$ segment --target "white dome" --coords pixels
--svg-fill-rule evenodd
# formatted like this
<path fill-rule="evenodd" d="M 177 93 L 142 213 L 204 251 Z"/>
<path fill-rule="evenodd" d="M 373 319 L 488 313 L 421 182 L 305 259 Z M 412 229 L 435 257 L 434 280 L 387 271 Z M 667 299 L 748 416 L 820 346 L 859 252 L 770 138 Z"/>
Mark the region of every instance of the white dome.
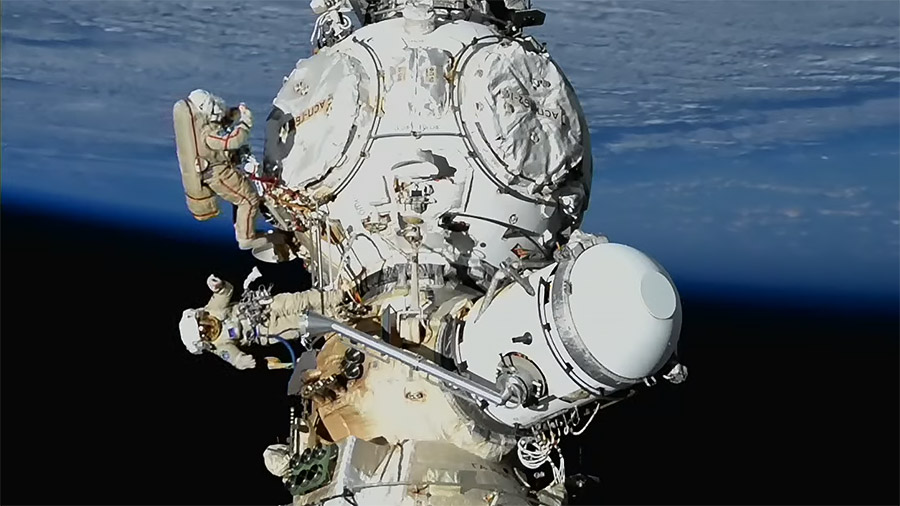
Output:
<path fill-rule="evenodd" d="M 680 330 L 681 311 L 679 297 L 669 276 L 657 263 L 641 252 L 626 245 L 608 243 L 590 247 L 577 257 L 568 276 L 568 305 L 573 323 L 583 347 L 602 368 L 625 379 L 638 380 L 656 372 L 675 349 Z"/>

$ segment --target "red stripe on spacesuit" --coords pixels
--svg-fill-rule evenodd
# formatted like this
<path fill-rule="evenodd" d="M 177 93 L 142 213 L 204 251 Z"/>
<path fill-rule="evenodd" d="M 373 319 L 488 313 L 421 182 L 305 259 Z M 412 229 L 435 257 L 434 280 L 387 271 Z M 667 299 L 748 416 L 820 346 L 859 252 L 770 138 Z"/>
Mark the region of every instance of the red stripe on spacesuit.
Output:
<path fill-rule="evenodd" d="M 250 203 L 250 199 L 242 194 L 242 193 L 232 188 L 225 183 L 224 179 L 220 179 L 219 182 L 221 184 L 235 195 L 239 196 L 242 199 L 249 204 Z M 252 223 L 251 217 L 253 216 L 253 213 L 248 213 L 247 218 L 247 225 L 245 229 L 249 234 L 253 234 L 251 227 Z"/>
<path fill-rule="evenodd" d="M 256 235 L 254 230 L 252 226 L 252 222 L 251 218 L 253 215 L 252 211 L 251 213 L 248 213 L 247 218 L 247 225 L 245 229 L 253 238 Z"/>
<path fill-rule="evenodd" d="M 184 194 L 190 199 L 194 201 L 201 201 L 206 200 L 211 198 L 215 198 L 215 195 L 210 195 L 203 197 L 198 198 L 191 195 L 187 193 Z"/>
<path fill-rule="evenodd" d="M 192 134 L 195 146 L 195 164 L 198 168 L 203 166 L 200 162 L 199 149 L 197 138 L 196 126 L 193 112 L 191 106 L 192 103 L 189 98 L 185 98 L 184 100 L 188 108 L 189 113 L 191 118 L 191 126 Z"/>
<path fill-rule="evenodd" d="M 230 140 L 238 135 L 239 131 L 239 129 L 235 129 L 228 135 L 224 137 L 217 136 L 215 135 L 211 135 L 212 138 L 222 141 L 224 141 L 225 145 L 224 149 L 228 150 L 228 144 Z"/>
<path fill-rule="evenodd" d="M 232 188 L 225 183 L 224 178 L 220 178 L 219 183 L 234 194 L 238 196 L 242 199 L 248 203 L 250 202 L 249 197 L 245 196 L 239 191 Z"/>
<path fill-rule="evenodd" d="M 217 213 L 217 211 L 212 212 L 203 214 L 197 214 L 192 211 L 191 210 L 191 214 L 196 218 L 205 218 L 215 216 Z"/>

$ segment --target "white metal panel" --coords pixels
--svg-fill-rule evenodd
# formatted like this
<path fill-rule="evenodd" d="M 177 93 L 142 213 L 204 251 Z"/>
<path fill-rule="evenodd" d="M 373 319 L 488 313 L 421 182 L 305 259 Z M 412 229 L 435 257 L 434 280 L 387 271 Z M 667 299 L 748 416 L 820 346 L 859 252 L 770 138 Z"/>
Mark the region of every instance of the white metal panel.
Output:
<path fill-rule="evenodd" d="M 581 120 L 573 92 L 548 54 L 535 51 L 523 42 L 504 40 L 498 43 L 480 46 L 468 60 L 460 77 L 462 116 L 471 131 L 477 131 L 486 144 L 481 150 L 482 159 L 501 164 L 511 185 L 526 187 L 529 183 L 540 182 L 551 187 L 563 180 L 572 168 L 580 166 L 582 158 L 582 139 Z"/>
<path fill-rule="evenodd" d="M 562 348 L 561 343 L 551 343 L 545 335 L 540 317 L 539 292 L 532 296 L 528 295 L 520 285 L 514 283 L 497 294 L 484 314 L 475 322 L 472 317 L 478 313 L 478 305 L 470 312 L 458 351 L 460 359 L 466 362 L 468 371 L 490 381 L 495 381 L 501 355 L 513 352 L 522 354 L 538 366 L 546 379 L 548 396 L 555 398 L 537 409 L 519 407 L 514 409 L 493 407 L 487 409 L 493 417 L 510 426 L 517 424 L 528 426 L 539 421 L 551 418 L 568 409 L 588 402 L 596 397 L 591 395 L 573 396 L 582 389 L 560 365 L 551 347 Z M 542 280 L 549 281 L 556 266 L 551 265 L 534 273 L 528 278 L 534 288 Z M 579 374 L 595 390 L 602 390 L 602 385 L 583 372 Z M 528 332 L 532 338 L 531 344 L 515 343 L 511 340 Z"/>
<path fill-rule="evenodd" d="M 337 165 L 351 168 L 360 155 L 348 149 L 351 142 L 367 134 L 374 117 L 371 94 L 371 80 L 358 60 L 334 50 L 326 50 L 299 62 L 277 95 L 273 104 L 294 118 L 294 147 L 283 162 L 282 178 L 289 187 L 301 187 L 322 178 Z"/>

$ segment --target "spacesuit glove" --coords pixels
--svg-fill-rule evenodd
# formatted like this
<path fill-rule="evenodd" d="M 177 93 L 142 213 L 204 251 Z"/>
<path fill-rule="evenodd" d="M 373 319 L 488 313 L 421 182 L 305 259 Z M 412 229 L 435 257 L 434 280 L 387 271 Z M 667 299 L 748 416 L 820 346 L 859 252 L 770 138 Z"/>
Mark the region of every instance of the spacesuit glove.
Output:
<path fill-rule="evenodd" d="M 256 360 L 250 355 L 244 354 L 239 356 L 235 359 L 233 363 L 234 367 L 240 370 L 252 369 L 256 367 Z"/>
<path fill-rule="evenodd" d="M 207 285 L 213 293 L 219 293 L 224 287 L 224 282 L 219 278 L 212 273 L 207 279 Z"/>
<path fill-rule="evenodd" d="M 261 345 L 271 345 L 278 344 L 280 341 L 274 337 L 270 336 L 260 336 L 259 341 Z"/>
<path fill-rule="evenodd" d="M 334 290 L 325 292 L 325 302 L 328 308 L 332 309 L 336 308 L 342 304 L 345 299 L 343 291 Z"/>
<path fill-rule="evenodd" d="M 253 128 L 253 117 L 251 112 L 249 108 L 243 103 L 238 105 L 241 116 L 240 117 L 240 122 L 245 124 L 249 128 Z"/>

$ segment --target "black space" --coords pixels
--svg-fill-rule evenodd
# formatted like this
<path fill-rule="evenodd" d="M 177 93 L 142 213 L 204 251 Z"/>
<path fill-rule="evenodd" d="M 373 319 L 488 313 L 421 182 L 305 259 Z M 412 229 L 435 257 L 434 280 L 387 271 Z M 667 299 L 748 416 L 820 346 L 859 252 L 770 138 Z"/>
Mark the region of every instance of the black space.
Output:
<path fill-rule="evenodd" d="M 188 355 L 177 336 L 177 323 L 183 308 L 200 306 L 209 298 L 204 278 L 212 272 L 239 285 L 255 261 L 249 254 L 233 248 L 153 235 L 141 230 L 114 229 L 5 206 L 2 213 L 2 460 L 2 504 L 286 504 L 291 498 L 263 467 L 262 450 L 287 432 L 286 371 L 237 371 L 215 357 Z M 600 476 L 600 486 L 575 499 L 581 504 L 898 504 L 900 469 L 898 434 L 898 318 L 896 301 L 888 301 L 889 311 L 840 310 L 843 301 L 820 307 L 802 300 L 771 307 L 717 293 L 681 288 L 684 310 L 681 359 L 690 367 L 690 379 L 681 386 L 661 385 L 601 413 L 586 435 L 568 440 L 568 472 L 583 470 Z M 279 277 L 281 291 L 304 289 L 309 280 L 295 265 L 270 267 L 268 274 Z"/>

